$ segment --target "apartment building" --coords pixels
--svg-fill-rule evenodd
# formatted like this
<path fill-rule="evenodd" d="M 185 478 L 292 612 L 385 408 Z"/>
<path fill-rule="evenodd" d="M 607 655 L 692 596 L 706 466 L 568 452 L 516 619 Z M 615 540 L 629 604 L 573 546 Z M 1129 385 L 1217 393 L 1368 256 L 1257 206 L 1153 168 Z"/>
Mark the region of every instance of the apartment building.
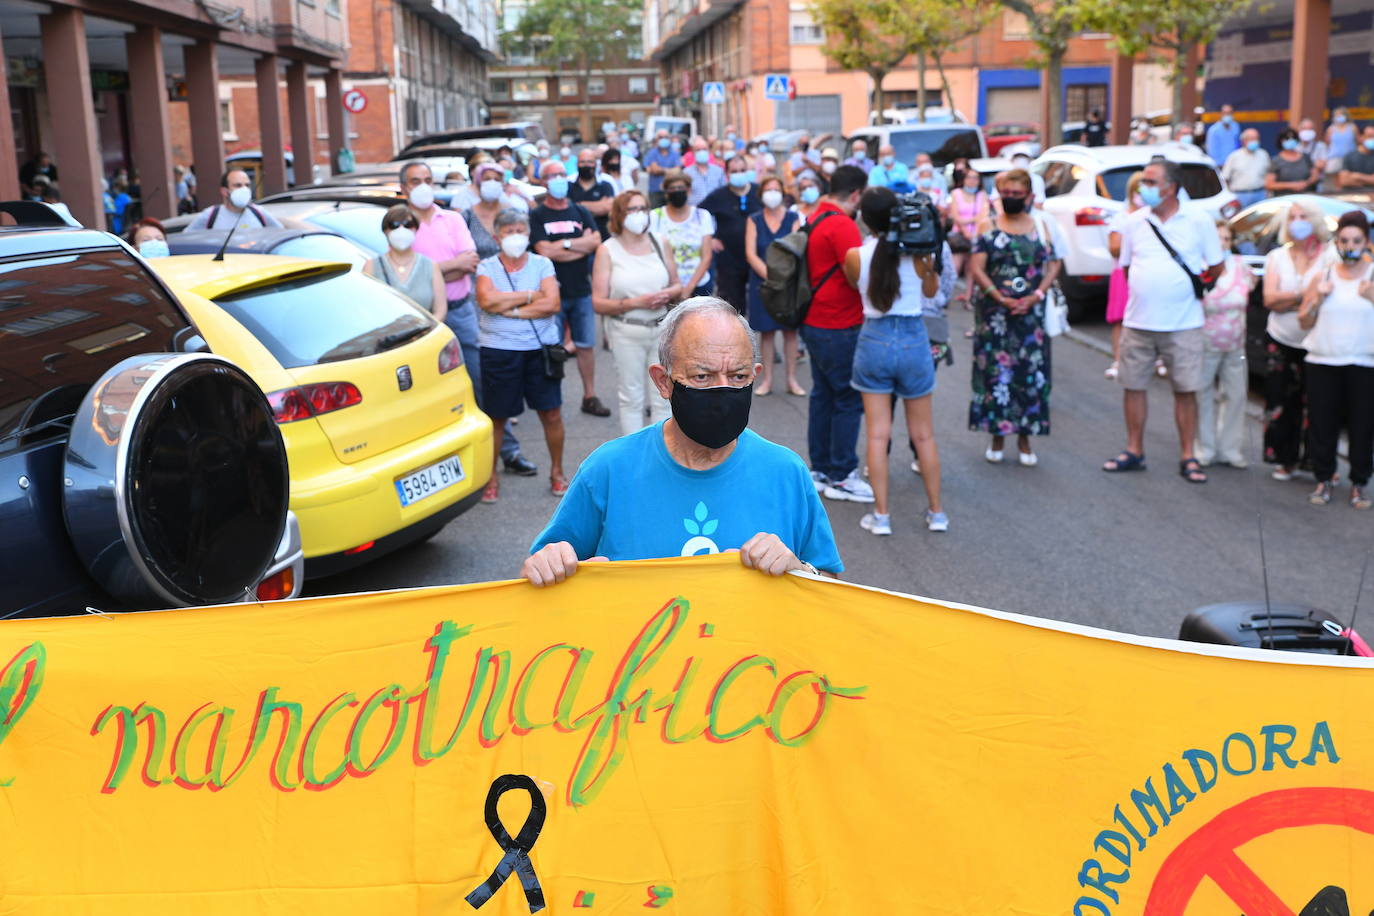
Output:
<path fill-rule="evenodd" d="M 645 48 L 661 69 L 663 112 L 695 115 L 706 130 L 717 133 L 730 123 L 751 137 L 775 129 L 798 129 L 841 134 L 869 122 L 871 79 L 864 73 L 839 69 L 822 52 L 826 36 L 811 16 L 809 4 L 795 0 L 646 0 L 644 19 Z M 927 105 L 951 105 L 972 122 L 1040 121 L 1042 73 L 1026 64 L 1037 53 L 1024 18 L 1008 10 L 981 32 L 943 57 L 950 97 L 932 61 L 925 75 Z M 1093 107 L 1109 110 L 1114 54 L 1105 35 L 1084 34 L 1072 40 L 1063 76 L 1064 119 L 1079 120 Z M 1133 112 L 1168 107 L 1169 93 L 1159 66 L 1143 64 L 1135 66 Z M 917 69 L 910 59 L 883 81 L 887 104 L 914 103 L 918 95 Z M 794 87 L 794 97 L 782 102 L 764 98 L 764 76 L 773 73 L 787 74 Z M 723 105 L 703 105 L 700 88 L 707 81 L 724 81 L 727 99 Z"/>
<path fill-rule="evenodd" d="M 0 0 L 0 34 L 6 65 L 0 72 L 0 122 L 13 128 L 0 134 L 0 197 L 18 198 L 17 167 L 41 151 L 51 154 L 58 167 L 63 198 L 75 216 L 86 225 L 104 225 L 101 180 L 121 167 L 140 176 L 144 213 L 161 217 L 175 212 L 174 162 L 195 162 L 204 184 L 214 187 L 224 160 L 224 108 L 220 103 L 220 76 L 242 79 L 256 102 L 250 120 L 264 155 L 263 184 L 270 191 L 286 186 L 283 153 L 288 136 L 294 148 L 330 158 L 345 142 L 341 103 L 343 54 L 349 38 L 344 0 L 56 0 L 46 3 Z M 308 89 L 314 77 L 327 103 L 312 105 Z"/>

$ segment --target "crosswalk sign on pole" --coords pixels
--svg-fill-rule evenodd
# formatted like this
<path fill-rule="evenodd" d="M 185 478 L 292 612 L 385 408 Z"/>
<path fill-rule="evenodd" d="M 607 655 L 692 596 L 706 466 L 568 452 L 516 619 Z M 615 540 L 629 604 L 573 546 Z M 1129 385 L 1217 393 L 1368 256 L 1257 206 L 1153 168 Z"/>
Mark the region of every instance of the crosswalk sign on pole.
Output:
<path fill-rule="evenodd" d="M 703 86 L 702 100 L 704 104 L 719 105 L 725 103 L 725 88 L 723 82 L 705 82 Z"/>
<path fill-rule="evenodd" d="M 765 79 L 765 98 L 770 100 L 785 101 L 790 98 L 790 77 L 786 74 L 766 74 Z"/>

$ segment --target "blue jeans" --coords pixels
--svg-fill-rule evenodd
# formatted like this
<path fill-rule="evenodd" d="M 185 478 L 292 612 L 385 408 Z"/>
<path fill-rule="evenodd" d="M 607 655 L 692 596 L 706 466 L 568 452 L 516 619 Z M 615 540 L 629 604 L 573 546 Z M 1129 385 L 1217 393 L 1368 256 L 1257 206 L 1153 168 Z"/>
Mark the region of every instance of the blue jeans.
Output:
<path fill-rule="evenodd" d="M 483 406 L 480 350 L 478 345 L 479 328 L 474 299 L 470 296 L 463 300 L 450 301 L 444 322 L 453 332 L 459 341 L 464 363 L 472 383 L 474 396 L 480 410 Z M 508 460 L 520 455 L 520 444 L 512 432 L 511 424 L 507 421 L 503 427 L 500 453 L 502 458 Z"/>
<path fill-rule="evenodd" d="M 810 356 L 813 383 L 809 397 L 808 444 L 811 468 L 832 480 L 842 480 L 858 468 L 857 441 L 863 415 L 862 396 L 851 385 L 852 369 L 861 326 L 844 329 L 825 329 L 803 325 L 799 331 Z"/>
<path fill-rule="evenodd" d="M 1244 191 L 1233 191 L 1242 209 L 1263 200 L 1268 196 L 1268 192 L 1264 188 Z"/>

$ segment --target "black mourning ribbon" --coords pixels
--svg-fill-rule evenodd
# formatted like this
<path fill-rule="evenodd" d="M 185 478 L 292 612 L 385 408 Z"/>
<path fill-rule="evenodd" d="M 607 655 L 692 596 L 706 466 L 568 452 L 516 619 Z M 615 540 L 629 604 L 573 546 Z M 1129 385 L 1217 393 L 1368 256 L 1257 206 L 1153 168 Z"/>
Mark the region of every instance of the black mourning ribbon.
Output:
<path fill-rule="evenodd" d="M 506 774 L 497 778 L 492 784 L 485 802 L 484 817 L 489 830 L 505 854 L 488 879 L 464 898 L 475 909 L 480 909 L 514 872 L 519 878 L 531 913 L 536 913 L 545 907 L 543 892 L 528 853 L 532 850 L 544 823 L 547 811 L 546 803 L 536 784 L 528 775 Z M 497 807 L 498 800 L 505 792 L 522 788 L 532 797 L 530 814 L 516 837 L 512 839 L 499 818 Z"/>

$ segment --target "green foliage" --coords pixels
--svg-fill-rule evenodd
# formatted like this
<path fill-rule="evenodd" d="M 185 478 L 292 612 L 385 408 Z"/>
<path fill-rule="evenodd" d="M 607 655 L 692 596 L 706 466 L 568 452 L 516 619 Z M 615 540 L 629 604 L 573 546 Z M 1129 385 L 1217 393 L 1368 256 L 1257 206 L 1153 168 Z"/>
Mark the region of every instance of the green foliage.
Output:
<path fill-rule="evenodd" d="M 585 71 L 594 63 L 619 58 L 637 37 L 642 5 L 631 0 L 534 0 L 525 9 L 512 38 L 516 44 L 531 51 L 550 66 L 572 61 Z"/>
<path fill-rule="evenodd" d="M 1134 56 L 1151 51 L 1170 52 L 1175 55 L 1185 55 L 1191 48 L 1211 42 L 1222 27 L 1231 17 L 1252 5 L 1252 0 L 1080 0 L 1077 4 L 1077 20 L 1080 27 L 1108 33 L 1114 36 L 1117 47 L 1123 54 Z"/>

